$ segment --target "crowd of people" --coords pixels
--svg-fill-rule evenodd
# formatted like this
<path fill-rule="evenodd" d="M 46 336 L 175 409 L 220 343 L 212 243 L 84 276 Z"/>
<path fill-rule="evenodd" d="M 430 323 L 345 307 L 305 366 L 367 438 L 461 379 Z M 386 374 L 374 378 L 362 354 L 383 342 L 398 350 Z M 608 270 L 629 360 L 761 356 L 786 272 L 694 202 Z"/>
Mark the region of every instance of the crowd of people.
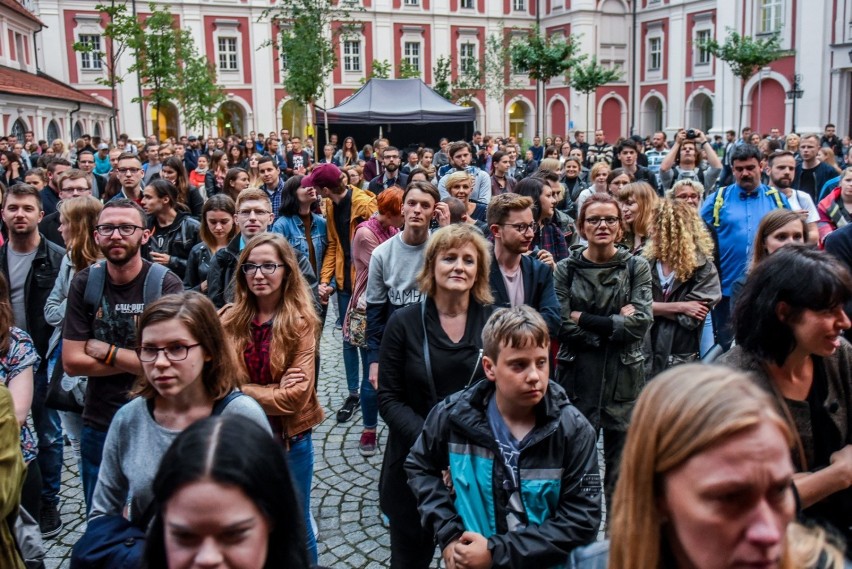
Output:
<path fill-rule="evenodd" d="M 0 493 L 0 566 L 38 566 L 39 542 L 59 535 L 63 447 L 67 440 L 78 463 L 88 525 L 72 556 L 73 567 L 310 567 L 319 564 L 317 530 L 311 507 L 314 461 L 313 429 L 325 420 L 348 423 L 360 413 L 358 453 L 383 457 L 378 491 L 390 538 L 391 568 L 429 568 L 437 550 L 448 568 L 556 566 L 592 568 L 842 567 L 852 527 L 852 348 L 843 336 L 852 324 L 852 151 L 829 124 L 822 133 L 709 136 L 695 128 L 607 142 L 604 131 L 535 139 L 526 149 L 512 136 L 394 146 L 384 137 L 362 146 L 333 134 L 321 148 L 291 132 L 135 141 L 122 134 L 114 144 L 85 136 L 70 146 L 0 136 L 2 231 L 0 239 Z M 338 328 L 344 378 L 321 376 L 319 340 L 325 325 Z M 342 400 L 329 420 L 316 395 L 321 381 Z M 605 505 L 607 541 L 597 543 Z"/>

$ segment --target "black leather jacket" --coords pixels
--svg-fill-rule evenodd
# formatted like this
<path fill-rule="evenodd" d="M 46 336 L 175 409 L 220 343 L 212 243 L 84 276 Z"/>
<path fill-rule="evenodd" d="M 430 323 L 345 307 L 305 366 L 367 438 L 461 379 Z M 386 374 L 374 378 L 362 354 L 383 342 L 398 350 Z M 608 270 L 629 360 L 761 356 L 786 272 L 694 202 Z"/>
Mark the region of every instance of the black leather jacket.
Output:
<path fill-rule="evenodd" d="M 42 365 L 46 365 L 46 356 L 50 338 L 54 328 L 45 321 L 44 310 L 48 297 L 52 291 L 62 263 L 65 253 L 64 249 L 46 239 L 43 234 L 39 234 L 41 238 L 36 254 L 26 278 L 24 296 L 27 317 L 28 331 L 42 360 Z M 8 241 L 0 249 L 0 268 L 8 282 L 9 272 L 7 260 L 7 252 L 9 245 Z"/>
<path fill-rule="evenodd" d="M 178 275 L 182 280 L 185 275 L 187 260 L 192 249 L 199 241 L 200 222 L 189 214 L 184 212 L 179 212 L 173 223 L 164 232 L 164 228 L 156 227 L 156 220 L 153 216 L 149 216 L 148 227 L 152 234 L 147 244 L 144 257 L 150 261 L 150 252 L 163 253 L 170 255 L 170 259 L 168 263 L 168 268 Z"/>

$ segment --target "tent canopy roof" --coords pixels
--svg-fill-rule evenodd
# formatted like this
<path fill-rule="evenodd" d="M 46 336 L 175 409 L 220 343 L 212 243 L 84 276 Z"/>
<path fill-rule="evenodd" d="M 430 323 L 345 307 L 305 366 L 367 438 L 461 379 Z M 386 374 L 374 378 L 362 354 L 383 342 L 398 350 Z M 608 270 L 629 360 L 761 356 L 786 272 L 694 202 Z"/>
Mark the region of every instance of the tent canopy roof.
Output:
<path fill-rule="evenodd" d="M 438 94 L 419 79 L 372 79 L 348 99 L 341 104 L 326 111 L 328 122 L 338 124 L 391 124 L 406 123 L 423 124 L 437 122 L 471 122 L 475 120 L 476 112 L 474 108 L 458 106 L 448 101 Z"/>

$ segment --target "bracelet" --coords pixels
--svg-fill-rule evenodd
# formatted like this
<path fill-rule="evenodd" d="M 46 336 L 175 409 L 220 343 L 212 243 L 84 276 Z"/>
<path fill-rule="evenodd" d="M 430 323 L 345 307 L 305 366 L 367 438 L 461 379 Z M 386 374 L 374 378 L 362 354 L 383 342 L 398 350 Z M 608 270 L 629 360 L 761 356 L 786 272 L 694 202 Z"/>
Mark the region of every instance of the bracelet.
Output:
<path fill-rule="evenodd" d="M 110 347 L 106 357 L 103 360 L 105 364 L 111 366 L 114 364 L 115 358 L 117 354 L 118 348 L 114 345 L 110 345 Z"/>

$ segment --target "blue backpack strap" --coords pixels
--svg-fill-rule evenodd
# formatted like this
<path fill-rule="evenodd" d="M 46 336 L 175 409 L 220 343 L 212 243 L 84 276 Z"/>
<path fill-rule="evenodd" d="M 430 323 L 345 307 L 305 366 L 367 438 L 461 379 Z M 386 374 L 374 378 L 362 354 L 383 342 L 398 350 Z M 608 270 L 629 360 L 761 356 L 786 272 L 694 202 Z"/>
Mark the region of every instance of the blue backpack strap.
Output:
<path fill-rule="evenodd" d="M 150 267 L 145 280 L 143 288 L 143 300 L 146 306 L 158 299 L 162 296 L 164 280 L 169 271 L 165 266 L 158 263 L 153 263 Z"/>
<path fill-rule="evenodd" d="M 216 416 L 221 415 L 227 406 L 235 399 L 245 395 L 240 391 L 236 389 L 223 398 L 215 402 L 212 411 L 211 416 Z"/>
<path fill-rule="evenodd" d="M 93 316 L 101 302 L 106 278 L 106 271 L 103 260 L 90 266 L 83 299 L 84 305 L 88 313 Z"/>

